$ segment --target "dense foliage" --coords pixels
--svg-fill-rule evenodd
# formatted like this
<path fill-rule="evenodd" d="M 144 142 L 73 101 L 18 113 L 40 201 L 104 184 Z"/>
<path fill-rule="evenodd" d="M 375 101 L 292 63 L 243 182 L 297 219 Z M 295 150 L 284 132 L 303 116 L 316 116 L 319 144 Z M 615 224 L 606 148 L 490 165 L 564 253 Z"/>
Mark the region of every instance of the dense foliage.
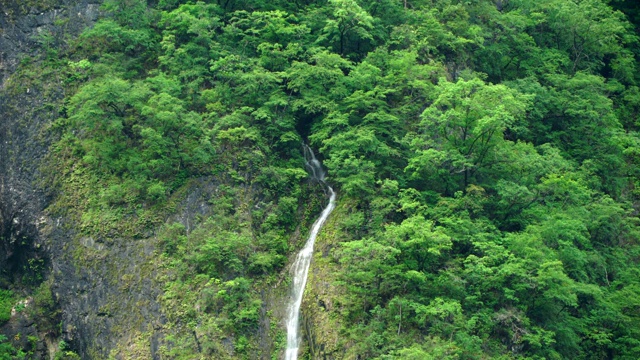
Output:
<path fill-rule="evenodd" d="M 0 323 L 6 322 L 10 317 L 11 309 L 13 306 L 14 299 L 13 292 L 9 290 L 0 290 Z"/>
<path fill-rule="evenodd" d="M 319 150 L 342 204 L 337 245 L 329 256 L 337 273 L 334 316 L 341 325 L 338 358 L 394 359 L 559 358 L 585 359 L 640 358 L 640 253 L 638 225 L 640 158 L 637 30 L 604 0 L 416 0 L 178 1 L 107 0 L 103 6 L 109 15 L 83 34 L 72 47 L 64 71 L 69 94 L 62 117 L 51 127 L 60 137 L 52 155 L 57 171 L 51 179 L 61 194 L 55 208 L 75 215 L 87 235 L 140 237 L 163 222 L 185 185 L 196 178 L 211 177 L 219 184 L 218 194 L 210 200 L 218 215 L 202 221 L 197 230 L 167 223 L 158 234 L 168 269 L 163 300 L 170 321 L 181 330 L 164 350 L 168 358 L 224 357 L 255 357 L 282 347 L 282 331 L 272 327 L 275 348 L 256 343 L 263 300 L 258 289 L 276 282 L 294 249 L 288 240 L 300 223 L 307 227 L 314 214 L 298 211 L 310 197 L 300 152 L 303 139 Z M 637 11 L 631 2 L 618 1 L 619 9 Z"/>

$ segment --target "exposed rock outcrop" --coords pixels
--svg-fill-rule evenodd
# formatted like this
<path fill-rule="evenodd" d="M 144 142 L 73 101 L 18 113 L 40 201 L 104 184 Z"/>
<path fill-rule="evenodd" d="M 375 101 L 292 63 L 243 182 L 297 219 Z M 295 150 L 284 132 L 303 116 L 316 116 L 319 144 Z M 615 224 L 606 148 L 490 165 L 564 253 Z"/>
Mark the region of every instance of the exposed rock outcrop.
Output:
<path fill-rule="evenodd" d="M 68 0 L 57 2 L 45 11 L 41 11 L 35 6 L 25 13 L 24 3 L 14 1 L 0 1 L 0 79 L 0 162 L 0 260 L 0 273 L 6 273 L 25 261 L 25 256 L 32 256 L 42 243 L 37 227 L 38 223 L 43 221 L 42 211 L 47 203 L 47 198 L 38 186 L 40 163 L 47 151 L 50 140 L 42 136 L 44 127 L 59 115 L 54 107 L 43 105 L 54 103 L 62 98 L 61 90 L 54 87 L 44 94 L 41 88 L 15 84 L 10 87 L 10 79 L 22 61 L 39 55 L 45 46 L 63 46 L 63 38 L 75 36 L 99 17 L 99 2 L 88 0 Z M 43 46 L 45 36 L 50 43 Z"/>

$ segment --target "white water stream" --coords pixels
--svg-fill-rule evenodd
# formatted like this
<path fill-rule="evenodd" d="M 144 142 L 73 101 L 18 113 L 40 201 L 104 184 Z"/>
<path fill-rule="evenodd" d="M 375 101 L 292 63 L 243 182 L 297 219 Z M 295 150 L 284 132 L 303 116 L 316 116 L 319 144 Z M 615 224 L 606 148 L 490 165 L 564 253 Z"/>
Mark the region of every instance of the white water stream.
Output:
<path fill-rule="evenodd" d="M 285 360 L 296 360 L 300 344 L 299 323 L 300 307 L 306 283 L 315 240 L 324 223 L 332 211 L 335 207 L 336 194 L 330 186 L 324 182 L 325 174 L 320 163 L 315 157 L 312 151 L 308 146 L 304 145 L 304 152 L 306 161 L 306 165 L 312 178 L 324 184 L 327 188 L 330 194 L 329 203 L 324 209 L 319 217 L 314 223 L 304 248 L 299 252 L 291 269 L 293 280 L 290 302 L 288 306 L 287 329 L 287 344 Z"/>

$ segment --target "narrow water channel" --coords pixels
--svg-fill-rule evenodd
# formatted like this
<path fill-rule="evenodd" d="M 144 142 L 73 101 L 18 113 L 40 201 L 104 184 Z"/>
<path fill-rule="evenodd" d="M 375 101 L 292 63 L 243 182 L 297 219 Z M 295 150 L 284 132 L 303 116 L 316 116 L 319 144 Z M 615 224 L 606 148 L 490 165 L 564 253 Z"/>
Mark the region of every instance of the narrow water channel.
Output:
<path fill-rule="evenodd" d="M 298 254 L 293 264 L 291 269 L 293 280 L 287 316 L 287 344 L 285 360 L 296 360 L 300 344 L 299 323 L 300 308 L 306 283 L 316 237 L 328 217 L 335 207 L 335 203 L 336 195 L 332 188 L 324 181 L 325 174 L 320 162 L 316 158 L 313 152 L 308 146 L 304 145 L 304 149 L 307 169 L 314 180 L 321 182 L 327 189 L 330 195 L 329 202 L 313 225 L 310 233 L 305 245 Z"/>

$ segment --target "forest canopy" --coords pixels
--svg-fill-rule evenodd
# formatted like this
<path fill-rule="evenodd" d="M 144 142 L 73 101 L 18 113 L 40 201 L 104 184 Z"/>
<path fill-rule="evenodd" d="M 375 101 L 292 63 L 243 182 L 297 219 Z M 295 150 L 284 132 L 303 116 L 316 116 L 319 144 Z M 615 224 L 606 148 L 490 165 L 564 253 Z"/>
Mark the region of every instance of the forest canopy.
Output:
<path fill-rule="evenodd" d="M 173 338 L 166 358 L 186 359 L 219 354 L 233 358 L 255 358 L 269 349 L 277 354 L 282 344 L 267 349 L 257 343 L 261 303 L 259 289 L 284 275 L 288 258 L 299 246 L 288 242 L 291 233 L 314 217 L 322 198 L 310 194 L 301 151 L 302 141 L 317 149 L 338 195 L 331 250 L 327 255 L 333 289 L 330 314 L 340 335 L 331 358 L 372 359 L 640 359 L 640 235 L 637 216 L 640 203 L 640 112 L 638 10 L 634 1 L 577 0 L 338 0 L 252 1 L 106 0 L 101 8 L 106 15 L 59 54 L 48 53 L 48 65 L 62 70 L 67 97 L 60 117 L 50 128 L 58 137 L 51 160 L 57 170 L 50 181 L 60 191 L 53 209 L 76 216 L 83 233 L 108 236 L 115 233 L 135 239 L 159 225 L 163 259 L 173 271 L 164 288 L 163 302 L 170 322 L 201 335 L 197 345 L 191 335 Z M 219 184 L 216 215 L 191 232 L 180 225 L 163 223 L 185 183 L 210 176 Z M 238 205 L 248 188 L 259 194 L 244 208 Z M 221 345 L 228 335 L 234 339 L 234 352 Z"/>

